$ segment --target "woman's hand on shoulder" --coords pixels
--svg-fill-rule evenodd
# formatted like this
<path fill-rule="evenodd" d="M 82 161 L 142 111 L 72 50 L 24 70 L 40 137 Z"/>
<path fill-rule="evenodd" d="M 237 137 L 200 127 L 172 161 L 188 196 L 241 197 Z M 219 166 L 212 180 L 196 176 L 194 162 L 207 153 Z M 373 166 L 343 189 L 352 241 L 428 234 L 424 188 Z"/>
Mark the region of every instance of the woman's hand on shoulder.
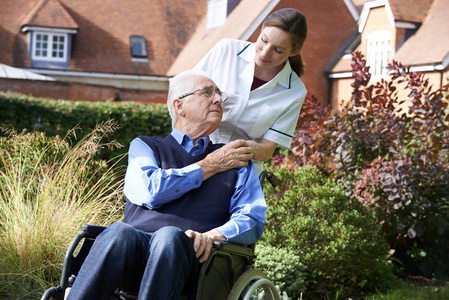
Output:
<path fill-rule="evenodd" d="M 263 138 L 260 142 L 256 142 L 251 140 L 247 141 L 246 142 L 248 146 L 252 148 L 253 155 L 253 159 L 257 161 L 266 161 L 271 158 L 278 144 L 269 140 Z"/>

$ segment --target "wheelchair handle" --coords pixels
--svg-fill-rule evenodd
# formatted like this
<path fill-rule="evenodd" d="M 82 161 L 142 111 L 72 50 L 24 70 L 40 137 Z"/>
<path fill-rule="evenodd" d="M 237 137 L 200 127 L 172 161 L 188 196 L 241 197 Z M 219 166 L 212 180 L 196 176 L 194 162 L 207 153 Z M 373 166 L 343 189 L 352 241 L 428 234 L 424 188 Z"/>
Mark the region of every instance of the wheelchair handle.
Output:
<path fill-rule="evenodd" d="M 277 187 L 280 183 L 279 179 L 274 175 L 274 173 L 268 170 L 264 170 L 259 176 L 260 183 L 263 188 L 264 180 L 267 179 L 270 184 L 274 187 Z"/>

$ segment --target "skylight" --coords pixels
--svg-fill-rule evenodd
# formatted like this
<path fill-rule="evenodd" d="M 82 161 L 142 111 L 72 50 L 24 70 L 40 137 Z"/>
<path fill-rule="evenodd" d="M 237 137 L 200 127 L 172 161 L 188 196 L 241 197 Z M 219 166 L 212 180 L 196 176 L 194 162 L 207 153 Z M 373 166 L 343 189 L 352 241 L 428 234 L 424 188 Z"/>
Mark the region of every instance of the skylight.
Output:
<path fill-rule="evenodd" d="M 147 58 L 147 52 L 145 38 L 141 36 L 130 36 L 131 54 L 133 58 Z"/>

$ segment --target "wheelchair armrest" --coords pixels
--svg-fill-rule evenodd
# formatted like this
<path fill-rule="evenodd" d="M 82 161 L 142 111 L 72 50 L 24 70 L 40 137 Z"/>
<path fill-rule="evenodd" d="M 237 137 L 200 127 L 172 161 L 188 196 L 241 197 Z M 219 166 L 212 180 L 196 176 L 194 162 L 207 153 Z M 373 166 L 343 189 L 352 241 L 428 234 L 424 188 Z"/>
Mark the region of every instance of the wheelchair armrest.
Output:
<path fill-rule="evenodd" d="M 107 227 L 99 225 L 85 224 L 82 227 L 82 232 L 83 232 L 97 236 L 104 231 Z"/>
<path fill-rule="evenodd" d="M 213 243 L 213 247 L 217 250 L 219 250 L 230 253 L 245 256 L 252 256 L 253 254 L 253 245 L 245 246 L 230 243 L 224 242 L 215 242 Z"/>

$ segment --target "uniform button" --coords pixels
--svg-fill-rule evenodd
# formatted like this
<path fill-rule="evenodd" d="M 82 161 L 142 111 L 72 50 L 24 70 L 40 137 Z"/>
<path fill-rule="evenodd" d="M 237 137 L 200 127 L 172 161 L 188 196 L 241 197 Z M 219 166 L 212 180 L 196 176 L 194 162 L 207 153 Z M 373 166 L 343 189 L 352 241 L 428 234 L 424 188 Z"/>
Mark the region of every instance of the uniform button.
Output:
<path fill-rule="evenodd" d="M 199 185 L 199 180 L 196 180 L 195 184 L 198 185 Z"/>
<path fill-rule="evenodd" d="M 176 189 L 176 193 L 180 192 L 179 191 L 179 189 Z"/>

